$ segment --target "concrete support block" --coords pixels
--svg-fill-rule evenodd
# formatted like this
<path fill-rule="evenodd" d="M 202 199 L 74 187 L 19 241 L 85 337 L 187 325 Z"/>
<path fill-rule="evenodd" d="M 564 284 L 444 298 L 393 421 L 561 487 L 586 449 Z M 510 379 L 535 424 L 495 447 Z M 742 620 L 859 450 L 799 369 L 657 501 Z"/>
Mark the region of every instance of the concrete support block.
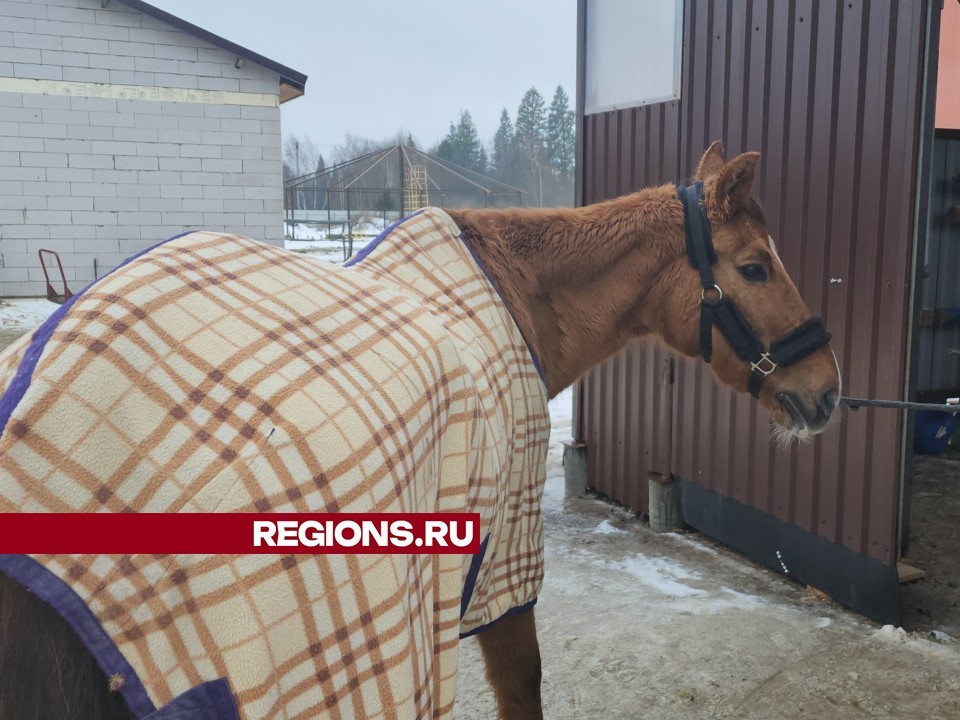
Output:
<path fill-rule="evenodd" d="M 588 481 L 587 450 L 586 443 L 570 440 L 563 442 L 563 461 L 565 484 L 565 498 L 581 497 L 586 493 Z"/>
<path fill-rule="evenodd" d="M 682 527 L 682 522 L 680 518 L 679 489 L 672 477 L 665 477 L 656 473 L 650 473 L 648 480 L 649 503 L 648 507 L 650 526 L 653 531 L 658 533 L 669 532 Z"/>

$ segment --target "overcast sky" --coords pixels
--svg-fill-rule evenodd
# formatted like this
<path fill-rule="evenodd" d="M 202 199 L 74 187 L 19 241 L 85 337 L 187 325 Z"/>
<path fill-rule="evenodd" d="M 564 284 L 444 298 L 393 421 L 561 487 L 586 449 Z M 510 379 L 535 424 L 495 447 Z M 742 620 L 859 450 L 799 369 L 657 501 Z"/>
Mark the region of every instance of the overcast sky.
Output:
<path fill-rule="evenodd" d="M 495 133 L 502 107 L 507 107 L 512 120 L 523 93 L 534 85 L 549 103 L 558 84 L 564 86 L 573 108 L 575 98 L 576 0 L 260 0 L 149 0 L 162 9 L 307 75 L 306 95 L 282 105 L 282 134 L 308 135 L 325 155 L 349 133 L 377 140 L 392 136 L 399 130 L 410 131 L 421 146 L 429 146 L 441 139 L 463 108 L 470 111 L 482 140 L 487 144 Z"/>

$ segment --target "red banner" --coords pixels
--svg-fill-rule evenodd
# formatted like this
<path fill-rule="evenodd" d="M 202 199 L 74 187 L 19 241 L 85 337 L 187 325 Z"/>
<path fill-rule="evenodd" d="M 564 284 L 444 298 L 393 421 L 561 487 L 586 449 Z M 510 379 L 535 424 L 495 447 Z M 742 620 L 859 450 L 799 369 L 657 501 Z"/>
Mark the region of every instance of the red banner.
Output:
<path fill-rule="evenodd" d="M 8 513 L 0 515 L 0 553 L 53 554 L 359 554 L 370 553 L 419 554 L 476 554 L 480 549 L 480 522 L 478 513 L 347 513 L 325 514 L 299 513 Z"/>

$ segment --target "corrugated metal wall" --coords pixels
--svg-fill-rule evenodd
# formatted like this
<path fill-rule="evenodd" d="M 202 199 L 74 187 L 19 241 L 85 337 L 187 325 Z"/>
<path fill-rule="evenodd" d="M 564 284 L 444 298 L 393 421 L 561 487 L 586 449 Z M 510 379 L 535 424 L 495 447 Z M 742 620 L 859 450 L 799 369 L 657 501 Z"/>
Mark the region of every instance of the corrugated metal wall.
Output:
<path fill-rule="evenodd" d="M 960 131 L 945 131 L 938 134 L 933 147 L 932 167 L 933 173 L 929 214 L 929 235 L 923 264 L 922 303 L 917 388 L 919 392 L 932 393 L 934 399 L 943 400 L 943 395 L 955 393 L 960 386 L 960 357 L 948 352 L 960 348 L 960 283 L 957 276 L 960 265 Z"/>
<path fill-rule="evenodd" d="M 710 141 L 723 138 L 729 157 L 748 149 L 762 152 L 758 190 L 784 262 L 813 312 L 821 314 L 833 336 L 848 395 L 900 399 L 904 385 L 922 71 L 925 4 L 919 0 L 898 2 L 792 0 L 788 2 L 687 0 L 685 14 L 685 56 L 680 102 L 586 117 L 583 121 L 582 201 L 593 202 L 641 185 L 685 179 Z M 895 543 L 900 483 L 901 419 L 897 413 L 862 410 L 844 415 L 843 422 L 815 442 L 786 450 L 773 449 L 768 442 L 768 417 L 749 397 L 737 396 L 717 384 L 702 361 L 679 360 L 672 398 L 663 399 L 656 369 L 667 353 L 635 347 L 586 376 L 581 399 L 582 436 L 588 443 L 591 484 L 637 509 L 645 509 L 646 471 L 663 469 L 661 426 L 672 421 L 671 472 L 889 565 L 897 559 Z M 620 418 L 642 418 L 637 424 L 621 431 Z"/>
<path fill-rule="evenodd" d="M 647 508 L 647 476 L 651 472 L 669 476 L 672 389 L 669 383 L 670 355 L 665 348 L 652 342 L 638 342 L 587 375 L 584 380 L 583 426 L 580 438 L 589 441 L 588 474 L 596 488 L 631 507 Z M 588 204 L 677 178 L 679 170 L 680 103 L 674 102 L 588 116 L 585 137 L 583 175 L 584 202 Z"/>

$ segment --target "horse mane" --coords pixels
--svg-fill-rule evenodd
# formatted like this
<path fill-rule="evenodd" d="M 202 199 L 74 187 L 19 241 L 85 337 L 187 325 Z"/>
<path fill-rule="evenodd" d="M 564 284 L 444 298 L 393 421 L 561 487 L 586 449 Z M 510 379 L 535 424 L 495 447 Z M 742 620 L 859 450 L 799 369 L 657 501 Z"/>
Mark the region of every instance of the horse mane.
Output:
<path fill-rule="evenodd" d="M 461 230 L 463 239 L 496 288 L 545 373 L 549 396 L 553 397 L 596 361 L 612 354 L 623 345 L 619 337 L 612 340 L 590 337 L 590 325 L 600 316 L 615 317 L 639 301 L 636 285 L 626 280 L 628 275 L 653 277 L 671 258 L 683 256 L 683 211 L 673 183 L 637 191 L 621 197 L 577 208 L 521 208 L 447 211 Z M 616 278 L 616 285 L 606 284 L 601 297 L 570 299 L 588 286 L 598 287 L 606 278 Z"/>

